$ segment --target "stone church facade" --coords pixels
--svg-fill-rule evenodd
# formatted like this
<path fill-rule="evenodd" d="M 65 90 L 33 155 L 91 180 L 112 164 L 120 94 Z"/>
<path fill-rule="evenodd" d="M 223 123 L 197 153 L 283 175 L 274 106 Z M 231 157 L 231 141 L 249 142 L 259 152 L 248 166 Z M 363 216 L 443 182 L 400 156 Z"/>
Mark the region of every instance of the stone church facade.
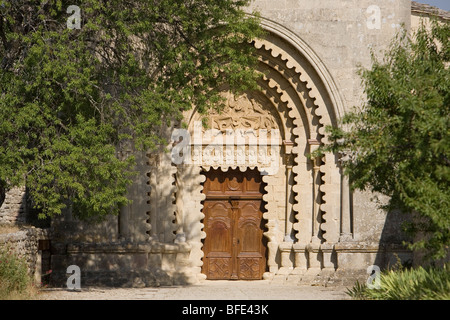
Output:
<path fill-rule="evenodd" d="M 359 66 L 370 68 L 370 49 L 377 53 L 386 49 L 402 25 L 410 31 L 421 17 L 429 15 L 430 9 L 407 0 L 255 0 L 248 10 L 257 9 L 262 15 L 262 26 L 267 32 L 266 38 L 253 41 L 259 58 L 258 71 L 263 74 L 260 91 L 234 96 L 224 88 L 225 108 L 221 114 L 210 112 L 205 118 L 212 130 L 206 131 L 201 125 L 202 118 L 195 109 L 185 113 L 185 120 L 188 126 L 181 145 L 173 128 L 167 128 L 167 137 L 174 140 L 168 151 L 136 154 L 140 174 L 129 189 L 130 205 L 100 224 L 92 225 L 75 220 L 69 212 L 52 222 L 52 267 L 56 283 L 65 284 L 67 266 L 74 265 L 80 266 L 82 285 L 96 284 L 143 286 L 195 283 L 204 279 L 247 280 L 269 279 L 273 281 L 326 284 L 341 284 L 362 276 L 367 278 L 367 268 L 374 264 L 382 268 L 396 263 L 412 261 L 413 254 L 402 247 L 401 223 L 404 218 L 401 213 L 387 213 L 377 208 L 376 195 L 350 190 L 348 181 L 342 174 L 339 154 L 328 154 L 321 158 L 311 158 L 310 154 L 320 145 L 327 141 L 326 126 L 337 126 L 345 111 L 362 104 L 363 90 L 357 72 Z M 447 13 L 440 12 L 442 18 L 448 19 Z"/>

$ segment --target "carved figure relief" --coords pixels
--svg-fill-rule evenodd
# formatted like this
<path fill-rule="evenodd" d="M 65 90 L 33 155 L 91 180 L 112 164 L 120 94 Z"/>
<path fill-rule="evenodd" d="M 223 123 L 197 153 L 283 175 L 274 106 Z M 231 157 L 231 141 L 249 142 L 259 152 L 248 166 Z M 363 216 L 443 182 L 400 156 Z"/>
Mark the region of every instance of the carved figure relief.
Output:
<path fill-rule="evenodd" d="M 222 93 L 226 100 L 225 106 L 220 113 L 214 110 L 211 111 L 209 117 L 209 128 L 224 131 L 227 129 L 251 129 L 256 131 L 262 129 L 266 129 L 269 133 L 271 129 L 276 129 L 277 125 L 275 120 L 268 109 L 259 98 L 248 93 L 236 96 L 230 92 Z"/>
<path fill-rule="evenodd" d="M 192 126 L 193 137 L 192 141 L 195 145 L 192 150 L 191 158 L 194 164 L 213 165 L 232 165 L 263 166 L 275 170 L 279 167 L 280 137 L 279 126 L 270 109 L 270 102 L 256 93 L 247 93 L 237 96 L 228 91 L 221 93 L 225 100 L 223 108 L 219 111 L 215 109 L 210 110 L 207 115 L 203 115 L 208 121 L 208 126 L 204 128 L 200 119 L 202 114 L 197 114 Z"/>

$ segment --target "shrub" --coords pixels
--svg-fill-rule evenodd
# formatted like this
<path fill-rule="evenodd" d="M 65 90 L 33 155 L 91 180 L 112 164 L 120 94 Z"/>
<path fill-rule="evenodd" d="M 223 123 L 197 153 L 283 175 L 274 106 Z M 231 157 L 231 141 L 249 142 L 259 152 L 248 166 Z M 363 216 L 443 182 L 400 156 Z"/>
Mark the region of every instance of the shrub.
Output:
<path fill-rule="evenodd" d="M 30 298 L 32 293 L 33 281 L 28 272 L 28 269 L 25 260 L 16 255 L 11 248 L 0 247 L 0 299 L 21 299 Z"/>
<path fill-rule="evenodd" d="M 431 267 L 426 268 L 420 267 L 413 269 L 388 270 L 381 273 L 380 278 L 380 289 L 370 289 L 364 284 L 357 282 L 353 288 L 348 290 L 346 293 L 355 299 L 374 300 L 450 300 L 450 271 L 449 273 L 450 263 L 441 268 Z"/>

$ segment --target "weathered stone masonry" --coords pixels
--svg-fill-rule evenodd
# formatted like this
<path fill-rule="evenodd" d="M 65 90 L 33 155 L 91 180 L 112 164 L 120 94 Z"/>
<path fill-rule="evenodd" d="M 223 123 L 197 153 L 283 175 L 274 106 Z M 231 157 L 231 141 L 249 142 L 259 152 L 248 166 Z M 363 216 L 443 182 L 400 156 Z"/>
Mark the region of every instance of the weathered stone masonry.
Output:
<path fill-rule="evenodd" d="M 0 224 L 19 224 L 25 222 L 26 212 L 26 204 L 25 187 L 21 188 L 15 188 L 3 194 L 0 191 Z"/>
<path fill-rule="evenodd" d="M 36 284 L 39 285 L 44 281 L 48 280 L 41 277 L 46 274 L 50 270 L 50 233 L 48 229 L 47 230 L 32 227 L 12 233 L 4 234 L 0 234 L 0 248 L 14 253 L 19 257 L 25 260 L 29 273 L 34 279 Z"/>

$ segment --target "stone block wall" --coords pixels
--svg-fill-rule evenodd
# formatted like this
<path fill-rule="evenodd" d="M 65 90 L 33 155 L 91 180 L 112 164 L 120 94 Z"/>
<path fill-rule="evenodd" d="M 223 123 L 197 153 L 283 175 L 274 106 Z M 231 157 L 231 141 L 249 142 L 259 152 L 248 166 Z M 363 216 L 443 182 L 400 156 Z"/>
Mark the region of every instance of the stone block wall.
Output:
<path fill-rule="evenodd" d="M 305 0 L 254 0 L 249 7 L 249 11 L 257 9 L 262 16 L 284 26 L 299 36 L 318 54 L 337 83 L 340 93 L 347 108 L 361 105 L 362 89 L 357 73 L 359 66 L 368 68 L 371 63 L 370 53 L 371 49 L 376 53 L 387 48 L 391 40 L 400 29 L 403 23 L 406 29 L 410 29 L 411 4 L 410 0 Z M 373 24 L 375 15 L 379 13 L 379 25 Z"/>
<path fill-rule="evenodd" d="M 24 223 L 26 218 L 26 198 L 25 187 L 20 188 L 15 188 L 11 190 L 0 195 L 0 224 L 11 224 Z"/>
<path fill-rule="evenodd" d="M 42 275 L 46 273 L 50 268 L 50 264 L 49 229 L 46 230 L 32 227 L 12 233 L 0 234 L 0 248 L 11 248 L 20 258 L 25 258 L 30 275 L 33 276 L 37 285 L 41 284 L 42 280 Z"/>

